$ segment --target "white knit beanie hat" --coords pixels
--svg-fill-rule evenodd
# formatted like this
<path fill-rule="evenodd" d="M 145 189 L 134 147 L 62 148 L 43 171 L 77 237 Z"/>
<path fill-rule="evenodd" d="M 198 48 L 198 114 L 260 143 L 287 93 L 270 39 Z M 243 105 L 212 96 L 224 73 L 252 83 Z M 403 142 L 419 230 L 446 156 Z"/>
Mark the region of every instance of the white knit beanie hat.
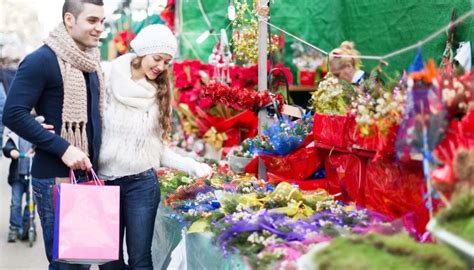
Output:
<path fill-rule="evenodd" d="M 143 56 L 149 54 L 163 53 L 168 54 L 174 57 L 177 51 L 177 40 L 173 33 L 167 26 L 160 24 L 150 25 L 143 28 L 131 42 L 130 45 L 134 51 L 138 56 Z"/>

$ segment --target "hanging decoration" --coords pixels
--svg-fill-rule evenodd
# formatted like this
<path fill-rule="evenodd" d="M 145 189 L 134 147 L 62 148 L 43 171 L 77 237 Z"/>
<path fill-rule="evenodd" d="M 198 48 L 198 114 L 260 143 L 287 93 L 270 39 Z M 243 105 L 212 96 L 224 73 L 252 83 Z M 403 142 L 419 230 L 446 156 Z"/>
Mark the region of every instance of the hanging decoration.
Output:
<path fill-rule="evenodd" d="M 258 22 L 255 9 L 251 10 L 246 0 L 237 1 L 236 6 L 236 17 L 231 24 L 234 28 L 232 35 L 232 43 L 237 60 L 247 64 L 256 64 L 258 59 Z M 271 44 L 267 51 L 270 53 L 278 52 L 281 37 L 272 33 L 271 38 Z"/>
<path fill-rule="evenodd" d="M 235 65 L 232 61 L 232 53 L 231 53 L 228 40 L 227 35 L 224 29 L 221 29 L 221 37 L 220 41 L 213 49 L 212 53 L 209 57 L 209 64 L 213 66 L 213 75 L 212 79 L 216 81 L 222 82 L 228 84 L 232 83 L 231 82 L 230 67 Z"/>

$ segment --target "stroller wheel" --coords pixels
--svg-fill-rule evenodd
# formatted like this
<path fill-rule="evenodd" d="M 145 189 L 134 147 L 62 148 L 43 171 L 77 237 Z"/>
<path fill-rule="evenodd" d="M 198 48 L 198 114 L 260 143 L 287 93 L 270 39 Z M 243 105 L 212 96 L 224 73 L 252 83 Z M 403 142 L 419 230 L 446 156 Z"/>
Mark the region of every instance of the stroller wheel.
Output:
<path fill-rule="evenodd" d="M 28 231 L 28 236 L 29 246 L 32 247 L 34 242 L 36 241 L 36 230 L 34 228 L 30 228 Z"/>

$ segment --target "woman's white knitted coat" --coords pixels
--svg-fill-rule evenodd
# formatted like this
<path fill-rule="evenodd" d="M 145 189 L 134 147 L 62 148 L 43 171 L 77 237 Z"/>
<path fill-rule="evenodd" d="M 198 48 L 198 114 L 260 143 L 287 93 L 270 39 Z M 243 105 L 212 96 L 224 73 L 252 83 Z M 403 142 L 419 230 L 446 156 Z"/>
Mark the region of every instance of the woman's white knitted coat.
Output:
<path fill-rule="evenodd" d="M 194 166 L 200 166 L 197 162 L 190 158 L 179 156 L 162 143 L 159 125 L 159 107 L 156 101 L 156 89 L 144 79 L 137 81 L 131 80 L 131 62 L 135 54 L 126 54 L 113 61 L 110 68 L 110 73 L 106 71 L 107 89 L 107 97 L 102 130 L 102 142 L 99 157 L 99 174 L 105 181 L 139 173 L 151 168 L 157 168 L 161 166 L 169 167 L 191 173 Z"/>

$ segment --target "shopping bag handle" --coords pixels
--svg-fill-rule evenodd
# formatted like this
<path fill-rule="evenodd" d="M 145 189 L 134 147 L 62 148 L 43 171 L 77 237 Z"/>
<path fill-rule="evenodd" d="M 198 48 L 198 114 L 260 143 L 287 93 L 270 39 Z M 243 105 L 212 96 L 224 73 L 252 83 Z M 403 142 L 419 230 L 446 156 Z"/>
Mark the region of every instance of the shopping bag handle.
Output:
<path fill-rule="evenodd" d="M 102 186 L 104 185 L 103 182 L 100 181 L 99 177 L 98 177 L 93 169 L 90 170 L 91 176 L 92 174 L 92 179 L 96 185 Z M 70 169 L 70 176 L 71 184 L 77 184 L 77 180 L 73 169 Z M 88 172 L 86 172 L 86 176 L 87 178 L 87 173 L 90 173 Z"/>

